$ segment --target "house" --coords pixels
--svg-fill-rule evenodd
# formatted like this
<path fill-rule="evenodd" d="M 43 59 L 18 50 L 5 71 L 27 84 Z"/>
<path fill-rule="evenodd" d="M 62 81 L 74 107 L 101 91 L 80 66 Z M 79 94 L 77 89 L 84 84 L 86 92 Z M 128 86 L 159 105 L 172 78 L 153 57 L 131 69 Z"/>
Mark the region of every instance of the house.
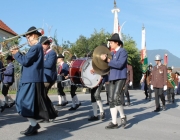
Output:
<path fill-rule="evenodd" d="M 12 37 L 17 35 L 17 33 L 16 33 L 10 28 L 1 20 L 0 21 L 0 41 L 1 43 L 4 39 Z M 0 52 L 2 52 L 2 46 L 0 43 Z"/>
<path fill-rule="evenodd" d="M 2 38 L 3 40 L 4 36 L 6 38 L 12 37 L 17 35 L 17 33 L 16 33 L 10 28 L 1 20 L 0 21 L 0 42 Z"/>

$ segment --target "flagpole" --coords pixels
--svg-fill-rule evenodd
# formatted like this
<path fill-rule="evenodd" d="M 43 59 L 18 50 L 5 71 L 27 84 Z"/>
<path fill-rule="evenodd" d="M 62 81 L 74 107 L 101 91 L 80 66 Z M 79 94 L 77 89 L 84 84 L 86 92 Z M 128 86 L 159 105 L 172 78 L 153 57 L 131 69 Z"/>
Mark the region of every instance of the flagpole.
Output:
<path fill-rule="evenodd" d="M 144 25 L 143 24 L 142 31 L 142 35 L 141 50 L 141 57 L 142 71 L 144 73 L 147 71 L 148 67 L 148 61 L 146 47 L 146 41 L 145 34 L 146 34 Z"/>

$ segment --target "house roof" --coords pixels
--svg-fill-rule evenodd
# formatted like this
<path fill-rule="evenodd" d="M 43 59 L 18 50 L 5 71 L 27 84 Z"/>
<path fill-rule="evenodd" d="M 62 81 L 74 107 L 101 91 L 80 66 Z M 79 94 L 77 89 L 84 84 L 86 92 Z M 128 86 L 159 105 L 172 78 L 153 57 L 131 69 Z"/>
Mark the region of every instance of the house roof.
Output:
<path fill-rule="evenodd" d="M 0 21 L 0 29 L 1 29 L 13 35 L 17 35 L 17 33 L 16 33 L 11 29 L 1 20 Z"/>

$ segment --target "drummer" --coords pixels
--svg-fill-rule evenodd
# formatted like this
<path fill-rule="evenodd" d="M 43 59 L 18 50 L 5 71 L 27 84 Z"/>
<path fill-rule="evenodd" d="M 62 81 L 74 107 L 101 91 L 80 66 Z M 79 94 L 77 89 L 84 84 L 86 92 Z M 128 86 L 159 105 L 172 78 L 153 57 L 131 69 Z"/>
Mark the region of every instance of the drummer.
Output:
<path fill-rule="evenodd" d="M 78 106 L 81 106 L 81 102 L 79 102 L 78 98 L 75 92 L 76 92 L 77 88 L 77 86 L 72 83 L 71 84 L 71 88 L 70 92 L 72 99 L 72 105 L 70 109 L 68 110 L 70 111 L 75 110 L 80 107 Z M 72 65 L 72 64 L 76 58 L 76 56 L 72 56 L 71 59 L 70 65 Z M 69 77 L 69 73 L 68 76 L 65 77 L 65 79 L 68 79 Z"/>
<path fill-rule="evenodd" d="M 69 72 L 69 66 L 68 64 L 64 62 L 64 56 L 61 54 L 60 53 L 57 57 L 58 69 L 58 75 L 60 75 L 64 78 L 61 79 L 64 80 L 65 78 L 65 76 L 67 76 Z M 68 102 L 66 98 L 66 96 L 63 90 L 65 88 L 61 86 L 63 85 L 61 83 L 60 81 L 58 84 L 57 82 L 58 92 L 58 96 L 59 104 L 56 105 L 59 106 L 65 106 L 69 103 Z M 61 101 L 64 100 L 63 102 Z"/>

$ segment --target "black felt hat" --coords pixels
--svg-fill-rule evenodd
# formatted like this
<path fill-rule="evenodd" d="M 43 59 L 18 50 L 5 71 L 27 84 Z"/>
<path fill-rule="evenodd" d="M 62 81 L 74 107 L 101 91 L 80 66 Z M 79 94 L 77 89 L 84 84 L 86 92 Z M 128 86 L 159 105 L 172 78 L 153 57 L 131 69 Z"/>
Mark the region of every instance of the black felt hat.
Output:
<path fill-rule="evenodd" d="M 50 44 L 51 42 L 48 38 L 47 36 L 42 36 L 40 40 L 40 42 L 41 44 L 48 43 Z"/>
<path fill-rule="evenodd" d="M 70 60 L 72 61 L 76 59 L 76 56 L 72 56 Z"/>
<path fill-rule="evenodd" d="M 120 44 L 124 44 L 123 43 L 120 39 L 119 34 L 115 33 L 116 34 L 113 34 L 111 38 L 107 40 L 110 41 L 119 42 Z"/>
<path fill-rule="evenodd" d="M 63 58 L 65 57 L 61 54 L 59 54 L 58 53 L 57 58 Z"/>
<path fill-rule="evenodd" d="M 180 73 L 177 71 L 174 73 L 180 75 Z"/>
<path fill-rule="evenodd" d="M 172 68 L 170 67 L 168 67 L 167 70 L 172 70 Z"/>
<path fill-rule="evenodd" d="M 37 29 L 36 31 L 37 28 L 33 26 L 29 28 L 27 32 L 30 32 L 22 36 L 25 37 L 30 34 L 37 34 L 39 36 L 43 35 L 39 32 L 38 31 Z M 34 30 L 34 31 L 33 32 L 33 30 Z M 31 33 L 31 31 L 32 31 L 32 32 Z"/>
<path fill-rule="evenodd" d="M 14 60 L 14 58 L 10 55 L 8 55 L 6 59 L 7 60 Z"/>

